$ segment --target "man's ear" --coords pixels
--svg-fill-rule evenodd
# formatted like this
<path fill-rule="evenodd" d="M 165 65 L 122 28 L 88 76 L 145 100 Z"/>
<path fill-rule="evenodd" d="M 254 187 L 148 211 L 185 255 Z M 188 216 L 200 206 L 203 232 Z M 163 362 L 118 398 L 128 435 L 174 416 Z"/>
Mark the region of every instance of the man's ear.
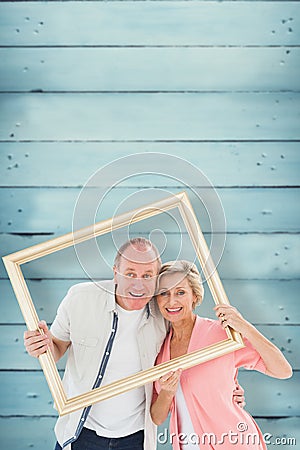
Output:
<path fill-rule="evenodd" d="M 116 285 L 117 283 L 117 275 L 118 271 L 117 273 L 117 268 L 114 264 L 113 268 L 114 276 L 114 281 Z"/>

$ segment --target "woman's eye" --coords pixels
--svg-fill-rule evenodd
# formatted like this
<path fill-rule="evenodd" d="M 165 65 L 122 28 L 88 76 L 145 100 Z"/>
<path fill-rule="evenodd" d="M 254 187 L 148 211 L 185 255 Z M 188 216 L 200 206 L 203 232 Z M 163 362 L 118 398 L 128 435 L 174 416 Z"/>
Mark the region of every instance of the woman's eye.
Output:
<path fill-rule="evenodd" d="M 167 296 L 167 291 L 162 291 L 164 292 L 160 292 L 159 295 L 164 297 Z"/>
<path fill-rule="evenodd" d="M 178 290 L 178 295 L 184 295 L 185 293 L 185 291 L 181 290 L 179 292 Z"/>

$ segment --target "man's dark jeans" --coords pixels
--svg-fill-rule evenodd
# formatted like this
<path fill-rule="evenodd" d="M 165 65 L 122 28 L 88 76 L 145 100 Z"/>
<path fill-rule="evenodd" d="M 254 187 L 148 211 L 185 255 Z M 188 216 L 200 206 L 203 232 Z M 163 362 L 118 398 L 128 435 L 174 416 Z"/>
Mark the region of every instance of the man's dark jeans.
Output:
<path fill-rule="evenodd" d="M 142 430 L 130 435 L 124 437 L 116 438 L 110 438 L 102 437 L 98 436 L 95 432 L 86 428 L 83 428 L 82 432 L 76 441 L 71 446 L 72 450 L 143 450 L 144 432 Z M 62 450 L 62 448 L 57 442 L 55 450 Z"/>

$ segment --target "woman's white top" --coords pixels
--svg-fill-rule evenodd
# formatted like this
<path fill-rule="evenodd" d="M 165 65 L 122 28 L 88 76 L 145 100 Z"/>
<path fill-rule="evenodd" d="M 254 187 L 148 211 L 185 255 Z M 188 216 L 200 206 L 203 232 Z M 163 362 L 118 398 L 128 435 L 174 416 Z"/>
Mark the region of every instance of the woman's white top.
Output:
<path fill-rule="evenodd" d="M 183 392 L 181 387 L 181 383 L 179 381 L 176 395 L 177 417 L 178 421 L 178 425 L 179 433 L 181 433 L 179 441 L 181 450 L 200 450 L 199 441 L 201 437 L 197 437 L 193 427 L 192 421 L 187 407 Z"/>

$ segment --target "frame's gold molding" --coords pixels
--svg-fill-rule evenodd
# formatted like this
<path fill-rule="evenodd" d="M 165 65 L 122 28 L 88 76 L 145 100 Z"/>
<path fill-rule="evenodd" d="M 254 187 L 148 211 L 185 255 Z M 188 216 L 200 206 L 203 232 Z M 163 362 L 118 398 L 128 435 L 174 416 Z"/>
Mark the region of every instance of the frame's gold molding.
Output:
<path fill-rule="evenodd" d="M 185 191 L 137 209 L 127 212 L 113 218 L 105 220 L 79 230 L 2 257 L 28 329 L 33 330 L 38 329 L 38 316 L 20 267 L 23 264 L 107 233 L 111 231 L 148 218 L 177 207 L 185 224 L 214 300 L 216 304 L 229 304 L 229 302 L 196 217 L 188 197 Z M 40 356 L 39 360 L 47 381 L 57 409 L 60 415 L 67 414 L 87 406 L 133 389 L 154 381 L 171 370 L 175 370 L 179 368 L 185 369 L 223 355 L 243 347 L 244 345 L 241 335 L 230 328 L 226 327 L 227 339 L 201 349 L 116 381 L 106 386 L 97 388 L 72 398 L 67 398 L 55 363 L 50 350 Z"/>

